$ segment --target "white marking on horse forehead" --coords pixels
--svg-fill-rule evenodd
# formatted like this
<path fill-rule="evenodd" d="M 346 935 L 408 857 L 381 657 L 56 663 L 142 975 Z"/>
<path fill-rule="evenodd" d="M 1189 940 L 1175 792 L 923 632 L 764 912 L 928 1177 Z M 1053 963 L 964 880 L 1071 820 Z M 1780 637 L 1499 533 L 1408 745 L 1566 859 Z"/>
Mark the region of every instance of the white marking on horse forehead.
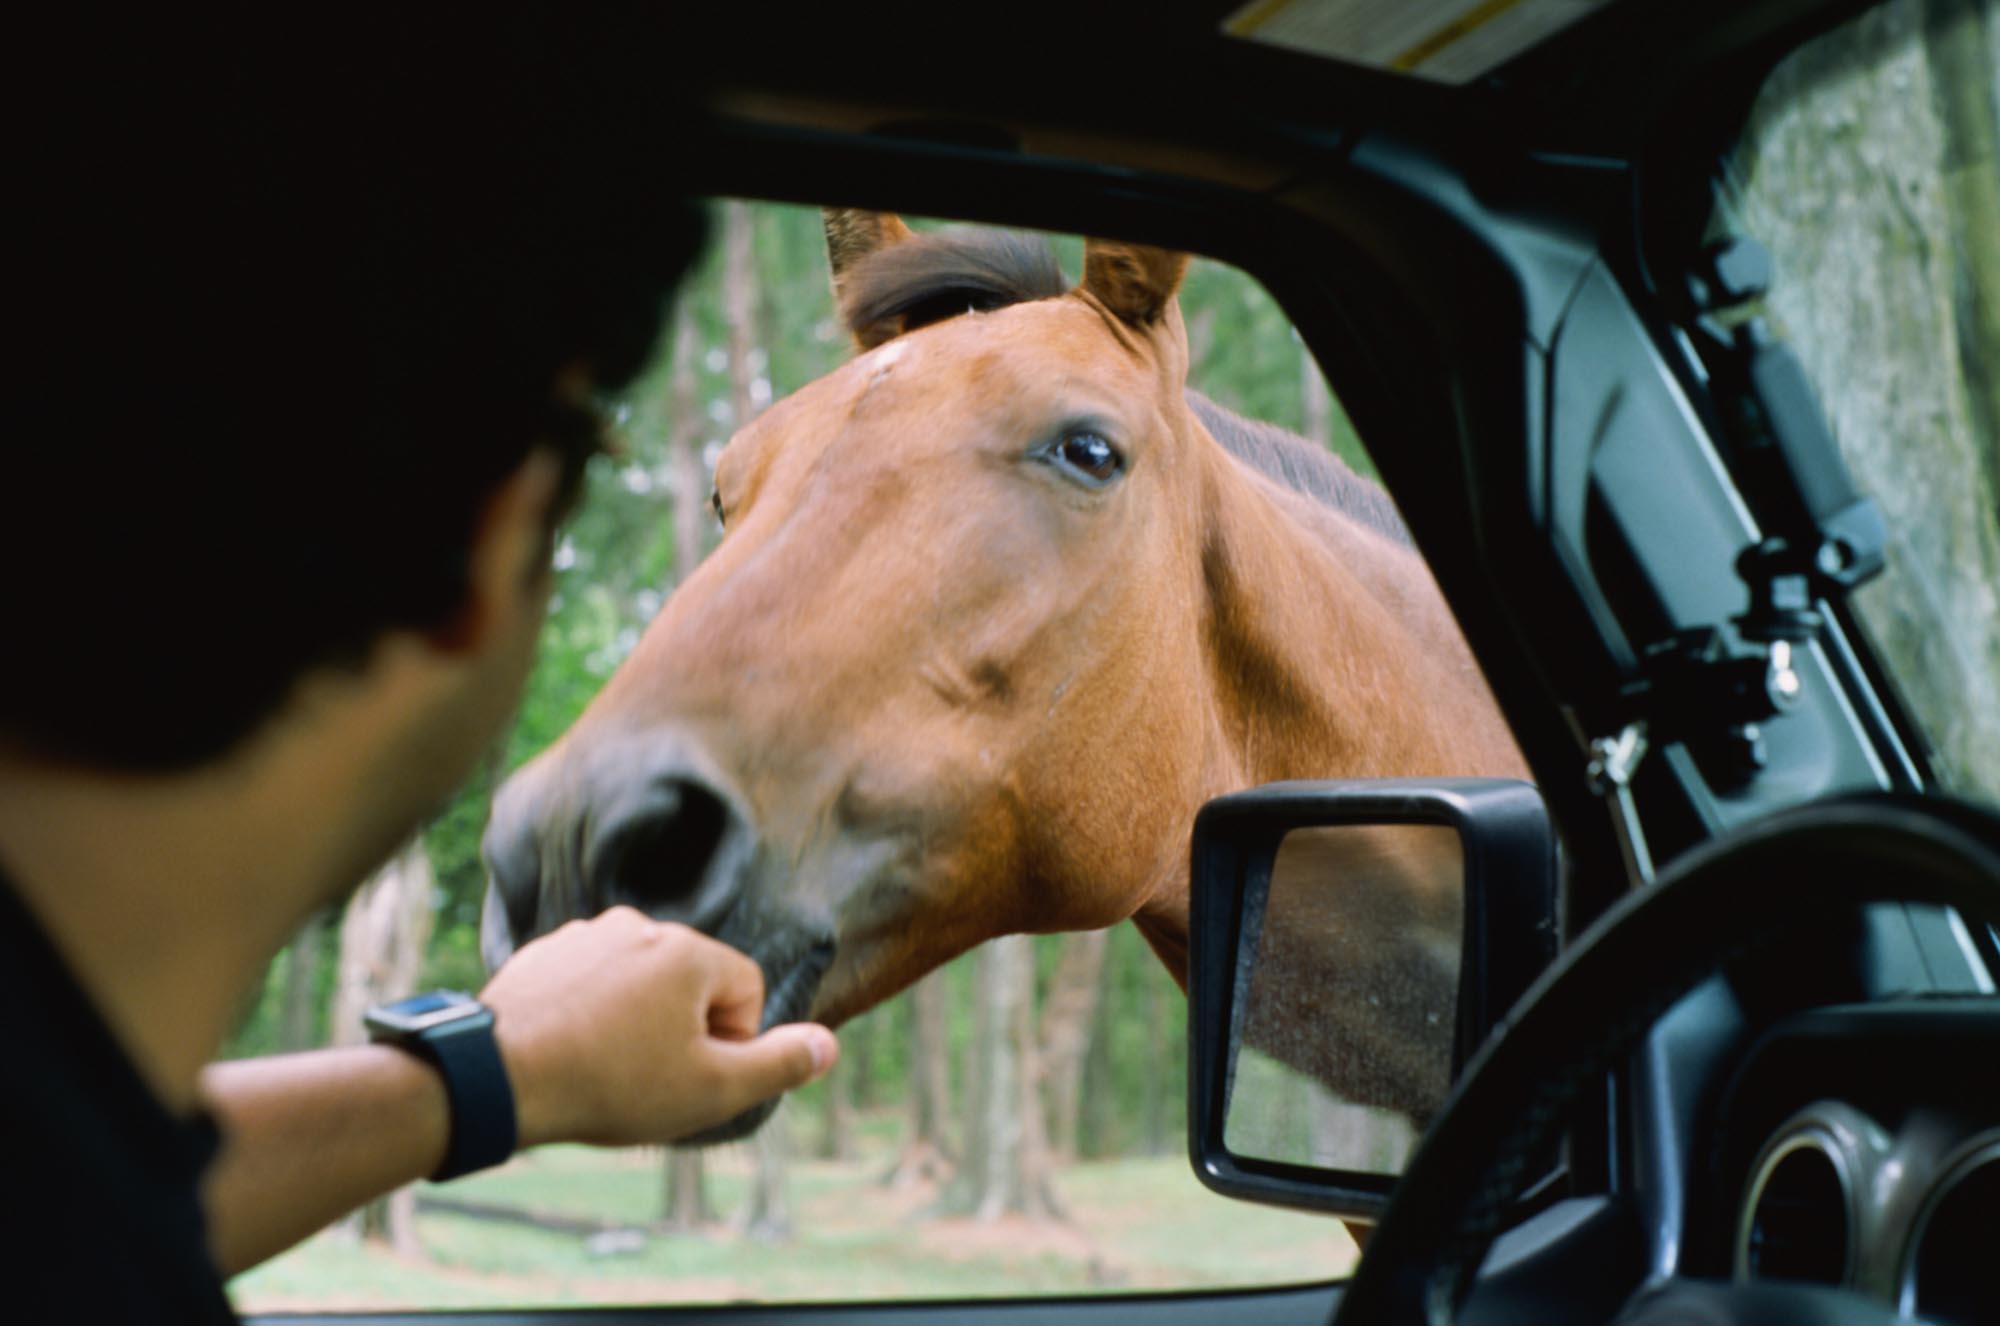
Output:
<path fill-rule="evenodd" d="M 884 388 L 896 365 L 909 355 L 909 345 L 901 338 L 884 343 L 858 357 L 854 363 L 865 375 L 854 400 L 857 407 L 873 398 L 876 392 Z"/>
<path fill-rule="evenodd" d="M 870 385 L 879 380 L 908 354 L 908 342 L 903 339 L 895 339 L 875 348 L 863 356 L 861 361 L 869 366 Z"/>

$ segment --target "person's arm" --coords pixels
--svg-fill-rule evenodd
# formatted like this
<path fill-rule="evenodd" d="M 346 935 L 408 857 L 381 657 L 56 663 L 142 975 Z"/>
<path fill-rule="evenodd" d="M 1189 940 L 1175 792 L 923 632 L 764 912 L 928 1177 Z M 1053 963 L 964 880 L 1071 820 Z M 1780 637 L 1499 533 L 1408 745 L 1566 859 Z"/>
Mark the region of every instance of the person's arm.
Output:
<path fill-rule="evenodd" d="M 772 1096 L 821 1076 L 838 1054 L 833 1033 L 813 1024 L 794 1024 L 757 1035 L 763 1002 L 762 973 L 751 959 L 698 933 L 620 908 L 565 927 L 517 951 L 480 995 L 496 1016 L 496 1035 L 515 1091 L 521 1147 L 563 1140 L 615 1145 L 669 1142 L 719 1124 Z M 366 1201 L 433 1173 L 442 1161 L 448 1139 L 447 1102 L 440 1077 L 419 1059 L 393 1047 L 368 1045 L 212 1065 L 203 1076 L 203 1093 L 224 1134 L 224 1146 L 204 1185 L 212 1252 L 225 1276 L 265 1260 Z"/>

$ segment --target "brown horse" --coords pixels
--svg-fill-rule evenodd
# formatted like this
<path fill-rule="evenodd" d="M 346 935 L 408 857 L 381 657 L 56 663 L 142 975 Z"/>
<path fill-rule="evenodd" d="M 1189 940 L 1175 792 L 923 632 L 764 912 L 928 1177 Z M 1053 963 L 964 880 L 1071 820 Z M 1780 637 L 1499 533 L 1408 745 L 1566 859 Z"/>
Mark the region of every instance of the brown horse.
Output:
<path fill-rule="evenodd" d="M 1068 290 L 1043 246 L 990 231 L 918 236 L 892 215 L 830 210 L 827 228 L 836 295 L 862 354 L 771 407 L 732 439 L 717 466 L 715 501 L 726 533 L 575 725 L 500 790 L 485 844 L 491 876 L 483 936 L 489 963 L 564 921 L 620 902 L 715 933 L 758 959 L 768 975 L 767 1021 L 810 1016 L 837 1026 L 981 942 L 1003 934 L 1098 928 L 1131 918 L 1176 979 L 1183 979 L 1188 936 L 1188 838 L 1194 812 L 1213 795 L 1279 778 L 1526 773 L 1522 759 L 1434 583 L 1381 492 L 1307 441 L 1235 416 L 1188 390 L 1188 341 L 1175 296 L 1187 257 L 1135 245 L 1089 241 L 1081 284 Z"/>

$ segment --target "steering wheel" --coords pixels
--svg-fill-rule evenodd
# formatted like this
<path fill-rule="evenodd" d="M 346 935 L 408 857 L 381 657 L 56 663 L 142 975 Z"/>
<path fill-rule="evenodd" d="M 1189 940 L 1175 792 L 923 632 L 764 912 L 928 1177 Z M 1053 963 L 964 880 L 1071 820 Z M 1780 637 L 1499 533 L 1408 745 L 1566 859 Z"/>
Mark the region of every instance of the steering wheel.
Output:
<path fill-rule="evenodd" d="M 1809 916 L 1893 901 L 1956 907 L 1968 921 L 2000 922 L 2000 818 L 1970 805 L 1908 794 L 1869 794 L 1831 799 L 1779 813 L 1685 853 L 1653 886 L 1629 894 L 1609 909 L 1534 983 L 1471 1061 L 1451 1099 L 1400 1182 L 1340 1303 L 1334 1326 L 1376 1323 L 1447 1325 L 1454 1320 L 1535 1156 L 1553 1138 L 1584 1089 L 1626 1058 L 1660 1015 L 1711 975 Z M 1678 1279 L 1640 1286 L 1616 1319 L 1619 1323 L 1788 1321 L 1875 1326 L 1899 1320 L 1888 1307 L 1839 1290 L 1774 1282 L 1727 1284 Z"/>

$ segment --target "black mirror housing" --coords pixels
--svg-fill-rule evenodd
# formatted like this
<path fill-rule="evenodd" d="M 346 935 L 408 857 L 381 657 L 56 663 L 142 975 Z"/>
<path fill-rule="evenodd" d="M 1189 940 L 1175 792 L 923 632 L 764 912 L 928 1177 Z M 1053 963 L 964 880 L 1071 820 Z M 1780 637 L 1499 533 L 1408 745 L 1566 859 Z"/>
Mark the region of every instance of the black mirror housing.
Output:
<path fill-rule="evenodd" d="M 1225 1144 L 1225 1124 L 1275 857 L 1287 834 L 1303 829 L 1385 826 L 1438 826 L 1456 831 L 1463 850 L 1463 931 L 1451 1059 L 1452 1079 L 1558 950 L 1557 839 L 1545 806 L 1534 786 L 1517 780 L 1468 778 L 1425 780 L 1354 780 L 1275 783 L 1210 800 L 1193 826 L 1191 879 L 1189 1140 L 1191 1161 L 1201 1182 L 1217 1192 L 1249 1200 L 1370 1220 L 1385 1208 L 1394 1175 L 1319 1167 L 1236 1153 Z"/>

